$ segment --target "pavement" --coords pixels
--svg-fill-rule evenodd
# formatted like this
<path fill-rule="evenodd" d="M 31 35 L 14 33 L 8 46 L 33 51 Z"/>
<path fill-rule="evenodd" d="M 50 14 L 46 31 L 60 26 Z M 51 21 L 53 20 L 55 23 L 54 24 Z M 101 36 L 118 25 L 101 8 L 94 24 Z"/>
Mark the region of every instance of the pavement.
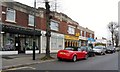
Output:
<path fill-rule="evenodd" d="M 54 53 L 50 55 L 54 58 L 56 59 L 47 60 L 41 60 L 39 59 L 45 56 L 45 54 L 36 54 L 35 56 L 35 60 L 32 59 L 32 56 L 34 55 L 30 54 L 25 54 L 11 55 L 6 55 L 2 56 L 2 70 L 6 70 L 12 68 L 19 67 L 23 67 L 24 66 L 36 64 L 46 62 L 55 61 L 53 60 L 57 59 L 56 54 L 57 53 Z"/>

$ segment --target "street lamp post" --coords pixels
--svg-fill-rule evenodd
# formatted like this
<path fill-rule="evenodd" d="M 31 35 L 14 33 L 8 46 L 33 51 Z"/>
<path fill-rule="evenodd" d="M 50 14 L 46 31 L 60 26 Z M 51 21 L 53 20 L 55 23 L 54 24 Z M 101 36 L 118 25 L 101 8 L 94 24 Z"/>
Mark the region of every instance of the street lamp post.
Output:
<path fill-rule="evenodd" d="M 33 37 L 33 60 L 35 60 L 35 31 L 36 19 L 36 0 L 34 0 L 34 24 Z"/>

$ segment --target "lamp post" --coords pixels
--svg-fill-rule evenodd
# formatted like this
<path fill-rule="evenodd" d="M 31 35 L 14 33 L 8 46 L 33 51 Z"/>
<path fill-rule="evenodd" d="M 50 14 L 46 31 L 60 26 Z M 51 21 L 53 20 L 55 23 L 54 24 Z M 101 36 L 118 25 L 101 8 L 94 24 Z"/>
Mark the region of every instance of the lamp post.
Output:
<path fill-rule="evenodd" d="M 35 60 L 35 31 L 36 19 L 36 0 L 34 0 L 34 24 L 33 37 L 33 60 Z"/>

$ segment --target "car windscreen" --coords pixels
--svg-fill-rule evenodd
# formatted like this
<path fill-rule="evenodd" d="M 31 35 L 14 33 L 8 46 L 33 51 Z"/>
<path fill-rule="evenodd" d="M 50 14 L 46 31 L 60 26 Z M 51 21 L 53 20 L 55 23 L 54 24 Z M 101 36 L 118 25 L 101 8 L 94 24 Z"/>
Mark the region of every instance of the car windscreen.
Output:
<path fill-rule="evenodd" d="M 86 47 L 85 46 L 81 46 L 81 49 L 86 49 Z"/>
<path fill-rule="evenodd" d="M 96 46 L 98 47 L 94 47 L 94 49 L 102 49 L 102 47 Z"/>
<path fill-rule="evenodd" d="M 70 47 L 67 47 L 63 50 L 72 50 L 73 52 L 74 49 Z"/>
<path fill-rule="evenodd" d="M 79 47 L 82 49 L 80 50 L 86 50 L 86 47 L 84 46 Z"/>

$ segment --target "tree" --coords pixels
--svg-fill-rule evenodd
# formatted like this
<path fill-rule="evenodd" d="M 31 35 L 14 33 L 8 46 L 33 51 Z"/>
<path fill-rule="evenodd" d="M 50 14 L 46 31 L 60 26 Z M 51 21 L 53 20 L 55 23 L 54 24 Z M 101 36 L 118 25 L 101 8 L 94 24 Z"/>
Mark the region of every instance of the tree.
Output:
<path fill-rule="evenodd" d="M 46 35 L 45 33 L 46 37 L 46 55 L 42 58 L 40 59 L 44 60 L 53 59 L 50 55 L 50 39 L 51 35 L 50 28 L 50 18 L 51 20 L 50 12 L 51 14 L 49 2 L 46 0 L 45 3 L 46 11 L 46 15 L 45 13 L 46 17 Z"/>
<path fill-rule="evenodd" d="M 117 22 L 109 22 L 108 27 L 112 35 L 112 44 L 114 47 L 114 35 L 115 31 L 118 27 L 118 26 Z"/>
<path fill-rule="evenodd" d="M 117 30 L 114 32 L 115 38 L 115 40 L 116 46 L 114 47 L 118 47 L 119 41 L 119 32 Z"/>

